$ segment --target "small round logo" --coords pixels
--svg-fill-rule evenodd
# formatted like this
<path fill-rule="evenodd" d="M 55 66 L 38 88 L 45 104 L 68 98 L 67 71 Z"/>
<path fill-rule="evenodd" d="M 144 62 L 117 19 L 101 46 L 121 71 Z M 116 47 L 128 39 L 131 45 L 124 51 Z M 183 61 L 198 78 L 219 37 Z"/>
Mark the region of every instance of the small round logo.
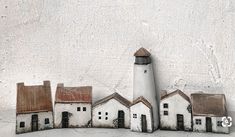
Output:
<path fill-rule="evenodd" d="M 229 115 L 228 117 L 222 117 L 222 126 L 225 127 L 231 127 L 232 125 L 232 119 Z"/>

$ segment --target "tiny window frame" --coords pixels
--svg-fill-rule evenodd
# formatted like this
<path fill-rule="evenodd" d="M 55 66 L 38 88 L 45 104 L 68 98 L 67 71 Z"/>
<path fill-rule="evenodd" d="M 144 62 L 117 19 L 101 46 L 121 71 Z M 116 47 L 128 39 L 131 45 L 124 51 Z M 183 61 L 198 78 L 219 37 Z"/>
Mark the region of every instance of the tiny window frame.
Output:
<path fill-rule="evenodd" d="M 77 111 L 81 111 L 81 107 L 77 107 Z"/>
<path fill-rule="evenodd" d="M 98 115 L 101 115 L 101 112 L 98 112 Z"/>
<path fill-rule="evenodd" d="M 45 118 L 44 123 L 45 124 L 49 124 L 50 122 L 49 118 Z"/>
<path fill-rule="evenodd" d="M 133 114 L 133 118 L 137 118 L 137 114 Z"/>
<path fill-rule="evenodd" d="M 108 117 L 105 117 L 105 120 L 108 120 Z"/>
<path fill-rule="evenodd" d="M 169 107 L 168 103 L 164 103 L 163 106 L 163 108 L 169 108 Z"/>
<path fill-rule="evenodd" d="M 169 116 L 168 111 L 165 111 L 163 112 L 164 116 L 168 116 L 168 114 Z"/>
<path fill-rule="evenodd" d="M 24 128 L 25 126 L 25 122 L 20 122 L 20 128 Z"/>
<path fill-rule="evenodd" d="M 101 116 L 99 116 L 98 119 L 101 120 Z"/>
<path fill-rule="evenodd" d="M 86 107 L 83 107 L 83 111 L 86 111 Z"/>

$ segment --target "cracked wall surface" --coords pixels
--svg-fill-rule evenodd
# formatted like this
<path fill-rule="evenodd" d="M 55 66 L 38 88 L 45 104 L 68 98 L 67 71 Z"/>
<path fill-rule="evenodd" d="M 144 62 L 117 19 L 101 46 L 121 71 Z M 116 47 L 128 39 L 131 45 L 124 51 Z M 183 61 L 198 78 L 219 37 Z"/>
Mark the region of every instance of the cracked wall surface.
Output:
<path fill-rule="evenodd" d="M 235 39 L 235 3 L 231 0 L 214 0 L 210 1 L 200 0 L 178 0 L 174 1 L 166 0 L 131 0 L 127 1 L 123 0 L 118 1 L 112 0 L 36 0 L 32 1 L 28 0 L 0 0 L 0 109 L 15 108 L 16 82 L 25 82 L 25 84 L 39 84 L 44 80 L 51 80 L 52 84 L 52 91 L 54 96 L 56 84 L 63 82 L 67 85 L 75 86 L 84 85 L 93 85 L 93 99 L 97 100 L 114 92 L 118 92 L 132 101 L 133 65 L 134 60 L 133 53 L 142 46 L 149 50 L 152 54 L 154 62 L 156 81 L 159 89 L 170 89 L 178 88 L 188 93 L 199 91 L 203 91 L 211 93 L 223 93 L 227 96 L 228 109 L 230 112 L 235 111 Z"/>

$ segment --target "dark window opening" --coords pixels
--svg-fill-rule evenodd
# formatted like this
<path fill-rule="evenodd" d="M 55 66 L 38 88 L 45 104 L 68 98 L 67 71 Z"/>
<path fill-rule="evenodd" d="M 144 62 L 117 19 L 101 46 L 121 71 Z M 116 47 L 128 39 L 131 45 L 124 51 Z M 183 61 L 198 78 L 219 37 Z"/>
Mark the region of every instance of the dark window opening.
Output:
<path fill-rule="evenodd" d="M 108 120 L 108 117 L 105 117 L 105 120 Z"/>
<path fill-rule="evenodd" d="M 201 119 L 196 119 L 196 123 L 195 121 L 196 125 L 201 125 Z"/>
<path fill-rule="evenodd" d="M 163 106 L 163 108 L 168 108 L 168 104 L 166 103 L 164 103 Z"/>
<path fill-rule="evenodd" d="M 45 120 L 45 124 L 49 124 L 50 123 L 49 118 L 46 118 Z"/>
<path fill-rule="evenodd" d="M 20 128 L 24 128 L 25 126 L 25 122 L 20 122 Z"/>
<path fill-rule="evenodd" d="M 217 125 L 218 127 L 222 127 L 222 121 L 217 121 Z"/>
<path fill-rule="evenodd" d="M 144 73 L 147 73 L 147 70 L 144 70 Z"/>
<path fill-rule="evenodd" d="M 101 117 L 97 117 L 100 119 L 101 119 Z"/>
<path fill-rule="evenodd" d="M 81 111 L 81 108 L 79 107 L 77 107 L 77 111 Z"/>
<path fill-rule="evenodd" d="M 101 112 L 98 112 L 99 115 L 101 115 Z"/>
<path fill-rule="evenodd" d="M 168 111 L 164 111 L 164 115 L 168 115 Z"/>
<path fill-rule="evenodd" d="M 137 118 L 137 114 L 133 114 L 133 118 Z"/>
<path fill-rule="evenodd" d="M 106 112 L 105 115 L 108 115 L 108 112 Z"/>
<path fill-rule="evenodd" d="M 83 111 L 86 111 L 86 107 L 83 107 Z"/>

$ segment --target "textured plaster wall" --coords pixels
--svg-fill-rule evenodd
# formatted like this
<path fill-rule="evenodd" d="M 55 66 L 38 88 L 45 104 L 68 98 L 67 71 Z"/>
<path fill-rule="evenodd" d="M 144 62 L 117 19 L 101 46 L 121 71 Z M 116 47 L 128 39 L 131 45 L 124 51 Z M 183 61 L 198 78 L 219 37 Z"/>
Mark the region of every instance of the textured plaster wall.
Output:
<path fill-rule="evenodd" d="M 22 81 L 28 84 L 39 84 L 44 80 L 51 80 L 53 94 L 55 91 L 55 87 L 58 82 L 63 82 L 67 85 L 75 86 L 82 85 L 93 85 L 94 101 L 115 91 L 126 97 L 130 100 L 132 99 L 133 65 L 134 60 L 133 54 L 138 48 L 142 46 L 148 49 L 152 54 L 154 61 L 155 74 L 159 89 L 165 89 L 178 88 L 188 92 L 202 90 L 211 93 L 225 93 L 227 98 L 228 106 L 228 111 L 235 111 L 235 38 L 235 2 L 230 0 L 133 0 L 34 0 L 0 0 L 0 105 L 1 108 L 14 108 L 15 104 L 16 87 L 16 83 Z"/>

